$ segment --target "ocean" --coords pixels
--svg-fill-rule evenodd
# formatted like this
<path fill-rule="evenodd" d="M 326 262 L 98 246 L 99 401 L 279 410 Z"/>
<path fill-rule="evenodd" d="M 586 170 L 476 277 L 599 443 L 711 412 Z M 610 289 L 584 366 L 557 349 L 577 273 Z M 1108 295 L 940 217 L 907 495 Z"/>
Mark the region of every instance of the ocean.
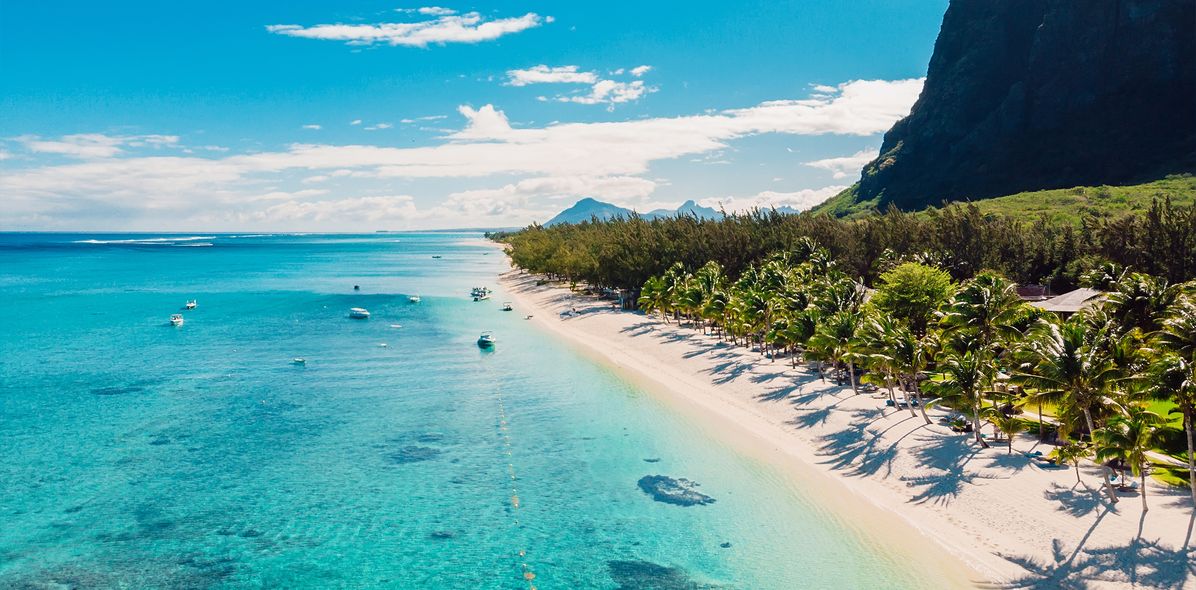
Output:
<path fill-rule="evenodd" d="M 799 481 L 756 459 L 736 453 L 698 425 L 526 321 L 520 309 L 504 313 L 496 275 L 506 267 L 501 253 L 472 233 L 384 233 L 364 235 L 125 235 L 0 233 L 0 588 L 657 588 L 928 588 L 936 585 L 903 559 L 809 497 Z M 693 498 L 711 500 L 694 505 L 670 504 L 651 484 L 681 481 Z M 473 302 L 468 290 L 483 285 L 497 289 L 491 300 Z M 475 340 L 487 329 L 498 339 L 493 351 L 481 350 Z M 348 319 L 352 307 L 368 308 L 369 320 Z M 170 325 L 174 313 L 184 314 L 184 326 Z"/>

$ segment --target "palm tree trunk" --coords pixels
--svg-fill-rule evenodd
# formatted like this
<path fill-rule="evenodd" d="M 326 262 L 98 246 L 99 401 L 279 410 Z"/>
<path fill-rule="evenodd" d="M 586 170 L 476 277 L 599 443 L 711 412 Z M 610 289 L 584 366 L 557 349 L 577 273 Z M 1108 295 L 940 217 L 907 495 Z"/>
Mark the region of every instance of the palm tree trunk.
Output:
<path fill-rule="evenodd" d="M 1188 461 L 1190 481 L 1190 490 L 1194 505 L 1196 505 L 1196 462 L 1194 462 L 1194 454 L 1196 454 L 1194 450 L 1194 431 L 1193 421 L 1196 420 L 1196 414 L 1195 416 L 1190 409 L 1184 412 L 1184 419 L 1185 429 L 1188 451 Z"/>
<path fill-rule="evenodd" d="M 915 395 L 915 399 L 918 403 L 920 412 L 924 420 L 927 425 L 931 424 L 932 422 L 928 415 L 926 408 L 926 405 L 920 393 L 920 388 L 917 382 L 917 376 L 915 375 L 912 382 L 912 387 Z"/>
<path fill-rule="evenodd" d="M 1043 407 L 1042 399 L 1039 397 L 1038 403 L 1039 439 L 1040 441 L 1044 440 L 1044 436 Z"/>
<path fill-rule="evenodd" d="M 1079 460 L 1077 459 L 1074 464 L 1076 476 L 1077 478 L 1077 485 L 1081 483 L 1079 464 Z"/>
<path fill-rule="evenodd" d="M 903 386 L 902 389 L 904 393 L 904 397 L 908 407 L 911 417 L 916 417 L 917 414 L 914 408 L 914 405 L 911 401 L 910 395 L 911 393 L 909 389 Z"/>
<path fill-rule="evenodd" d="M 1111 503 L 1116 504 L 1119 500 L 1113 487 L 1109 477 L 1109 469 L 1107 466 L 1097 463 L 1101 470 L 1106 492 L 1110 499 Z"/>
<path fill-rule="evenodd" d="M 1147 512 L 1149 509 L 1147 505 L 1146 496 L 1146 475 L 1147 475 L 1145 466 L 1140 471 L 1140 480 L 1141 484 L 1140 486 L 1141 490 L 1140 492 L 1142 504 L 1143 512 Z"/>
<path fill-rule="evenodd" d="M 849 378 L 851 381 L 851 385 L 854 395 L 859 395 L 858 387 L 857 387 L 854 370 L 854 363 L 850 361 L 848 362 L 849 374 Z"/>

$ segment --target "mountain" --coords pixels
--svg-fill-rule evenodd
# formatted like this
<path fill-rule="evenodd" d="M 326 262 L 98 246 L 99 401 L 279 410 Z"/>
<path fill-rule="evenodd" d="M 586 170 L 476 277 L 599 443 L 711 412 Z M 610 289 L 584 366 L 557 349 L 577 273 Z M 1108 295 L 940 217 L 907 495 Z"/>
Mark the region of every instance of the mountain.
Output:
<path fill-rule="evenodd" d="M 705 207 L 698 205 L 694 200 L 688 200 L 675 210 L 663 209 L 657 209 L 644 214 L 645 218 L 671 217 L 679 215 L 686 215 L 696 217 L 700 219 L 717 219 L 722 217 L 722 213 L 710 207 Z"/>
<path fill-rule="evenodd" d="M 600 201 L 588 197 L 580 200 L 572 206 L 559 213 L 543 225 L 550 226 L 565 223 L 577 223 L 590 220 L 594 217 L 604 220 L 616 217 L 628 217 L 634 214 L 633 210 Z M 645 219 L 650 219 L 680 215 L 688 215 L 703 219 L 717 219 L 722 217 L 722 213 L 712 208 L 700 206 L 694 200 L 688 200 L 675 210 L 659 209 L 640 215 Z"/>
<path fill-rule="evenodd" d="M 1135 183 L 1196 169 L 1196 0 L 1128 0 L 1085 2 L 1070 0 L 950 0 L 935 46 L 922 93 L 908 116 L 886 133 L 879 157 L 864 167 L 859 183 L 818 208 L 842 213 L 892 204 L 907 211 L 954 200 L 977 199 L 1041 189 Z"/>
<path fill-rule="evenodd" d="M 604 220 L 616 217 L 626 217 L 632 214 L 631 210 L 608 203 L 603 202 L 587 197 L 578 201 L 572 206 L 562 211 L 544 224 L 550 226 L 565 223 L 578 223 L 590 220 L 595 217 Z"/>

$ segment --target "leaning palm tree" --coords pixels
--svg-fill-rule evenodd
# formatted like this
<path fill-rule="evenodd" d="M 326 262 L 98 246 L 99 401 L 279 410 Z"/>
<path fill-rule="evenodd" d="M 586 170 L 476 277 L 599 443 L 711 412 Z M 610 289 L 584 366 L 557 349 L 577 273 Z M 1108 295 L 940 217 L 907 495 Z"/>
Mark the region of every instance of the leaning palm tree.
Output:
<path fill-rule="evenodd" d="M 1140 493 L 1144 513 L 1148 510 L 1146 499 L 1146 477 L 1149 467 L 1147 453 L 1155 441 L 1159 426 L 1164 423 L 1164 419 L 1153 412 L 1137 406 L 1132 406 L 1122 415 L 1114 417 L 1106 427 L 1095 433 L 1097 461 L 1104 463 L 1111 460 L 1120 459 L 1129 465 L 1134 475 L 1140 477 L 1141 485 Z"/>

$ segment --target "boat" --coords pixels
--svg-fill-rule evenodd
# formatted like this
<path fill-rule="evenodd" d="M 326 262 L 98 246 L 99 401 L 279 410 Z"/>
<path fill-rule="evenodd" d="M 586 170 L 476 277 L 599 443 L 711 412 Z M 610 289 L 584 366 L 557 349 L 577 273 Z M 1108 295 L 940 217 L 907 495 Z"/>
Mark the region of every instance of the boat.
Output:
<path fill-rule="evenodd" d="M 197 301 L 193 299 L 186 302 L 185 307 L 185 309 L 189 310 L 193 310 L 196 309 L 197 305 Z"/>
<path fill-rule="evenodd" d="M 474 302 L 486 300 L 490 298 L 490 295 L 487 293 L 481 293 L 483 294 L 474 295 L 473 300 Z"/>
<path fill-rule="evenodd" d="M 349 311 L 349 317 L 355 319 L 368 319 L 370 316 L 370 312 L 363 308 L 351 308 Z"/>
<path fill-rule="evenodd" d="M 172 314 L 170 321 L 171 324 L 176 327 L 184 325 L 184 318 L 182 314 Z"/>
<path fill-rule="evenodd" d="M 422 298 L 418 295 L 413 295 L 408 297 L 408 299 L 410 303 L 420 303 Z"/>
<path fill-rule="evenodd" d="M 435 259 L 440 259 L 443 257 L 440 255 L 433 255 L 432 258 Z"/>
<path fill-rule="evenodd" d="M 296 365 L 305 365 L 306 361 L 303 357 L 297 357 L 293 359 L 292 363 Z"/>
<path fill-rule="evenodd" d="M 512 304 L 509 302 L 504 302 L 502 307 L 502 311 L 512 311 L 513 309 Z"/>
<path fill-rule="evenodd" d="M 483 332 L 480 336 L 477 341 L 477 345 L 482 348 L 492 348 L 495 344 L 495 339 L 491 332 Z"/>

